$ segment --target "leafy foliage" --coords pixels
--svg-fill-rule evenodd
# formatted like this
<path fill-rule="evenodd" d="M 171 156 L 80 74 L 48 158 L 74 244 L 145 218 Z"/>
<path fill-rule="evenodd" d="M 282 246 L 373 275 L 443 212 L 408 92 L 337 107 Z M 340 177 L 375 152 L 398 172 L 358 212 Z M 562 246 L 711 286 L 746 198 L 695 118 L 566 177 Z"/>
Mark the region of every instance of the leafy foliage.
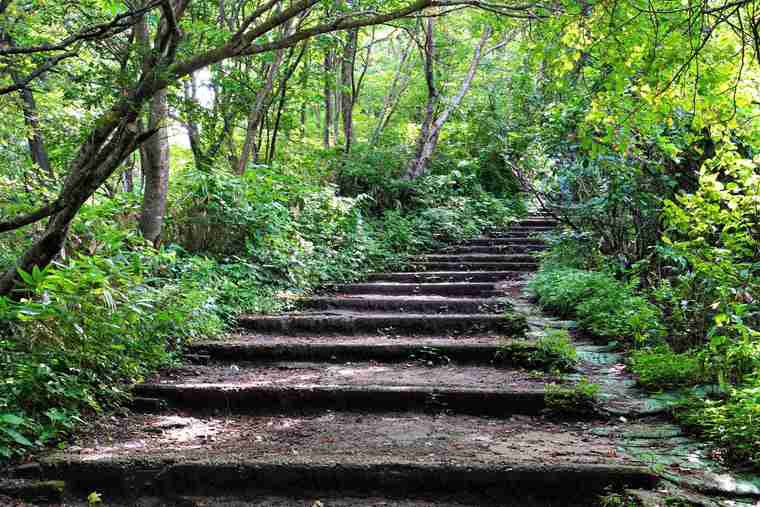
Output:
<path fill-rule="evenodd" d="M 631 369 L 637 376 L 638 383 L 647 389 L 658 390 L 665 388 L 673 388 L 698 384 L 705 377 L 699 360 L 694 353 L 675 353 L 666 346 L 661 346 L 633 351 L 629 359 Z"/>
<path fill-rule="evenodd" d="M 568 333 L 564 330 L 550 330 L 534 343 L 515 341 L 506 342 L 500 345 L 495 357 L 495 362 L 521 366 L 534 369 L 540 369 L 555 373 L 574 371 L 577 364 L 577 352 L 571 341 Z"/>
<path fill-rule="evenodd" d="M 661 338 L 663 333 L 660 310 L 646 299 L 635 294 L 632 286 L 623 284 L 604 272 L 595 272 L 580 270 L 573 268 L 558 268 L 551 270 L 543 270 L 538 273 L 530 285 L 542 307 L 565 317 L 577 317 L 581 326 L 586 330 L 599 337 L 627 339 L 639 343 Z"/>

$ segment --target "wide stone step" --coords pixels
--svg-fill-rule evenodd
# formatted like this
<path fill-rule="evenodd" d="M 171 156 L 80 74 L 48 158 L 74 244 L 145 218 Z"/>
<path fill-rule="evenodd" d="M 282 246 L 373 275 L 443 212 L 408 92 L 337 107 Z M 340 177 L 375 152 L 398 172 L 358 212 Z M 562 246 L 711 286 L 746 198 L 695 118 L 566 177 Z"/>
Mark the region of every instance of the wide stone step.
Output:
<path fill-rule="evenodd" d="M 516 225 L 502 231 L 495 231 L 491 234 L 518 233 L 526 232 L 529 233 L 533 232 L 538 233 L 549 232 L 558 228 L 554 226 L 525 225 Z"/>
<path fill-rule="evenodd" d="M 523 219 L 517 222 L 518 226 L 529 227 L 539 227 L 552 228 L 558 226 L 559 222 L 555 218 L 541 217 L 528 217 L 530 218 Z"/>
<path fill-rule="evenodd" d="M 408 272 L 386 273 L 374 273 L 368 276 L 368 281 L 373 282 L 416 283 L 466 282 L 498 282 L 508 280 L 513 280 L 521 278 L 525 273 L 517 271 L 430 271 L 428 272 Z"/>
<path fill-rule="evenodd" d="M 416 262 L 409 265 L 410 269 L 418 271 L 460 271 L 464 270 L 481 271 L 535 271 L 538 267 L 538 262 L 446 262 L 433 261 L 429 262 Z"/>
<path fill-rule="evenodd" d="M 445 338 L 406 336 L 328 336 L 318 335 L 294 337 L 270 335 L 242 335 L 219 342 L 200 342 L 189 346 L 187 352 L 190 357 L 202 358 L 206 361 L 251 361 L 255 362 L 290 361 L 323 361 L 329 363 L 353 361 L 401 362 L 446 363 L 491 365 L 499 348 L 508 341 L 489 337 L 467 337 Z M 532 351 L 530 342 L 520 341 L 522 347 L 527 351 Z"/>
<path fill-rule="evenodd" d="M 541 238 L 545 233 L 550 231 L 527 229 L 522 230 L 512 230 L 501 232 L 495 232 L 488 235 L 487 237 L 491 238 L 500 239 L 511 239 L 515 240 L 528 239 Z"/>
<path fill-rule="evenodd" d="M 321 296 L 306 298 L 300 302 L 303 307 L 310 309 L 324 310 L 337 309 L 360 311 L 404 312 L 437 314 L 442 313 L 501 313 L 512 308 L 505 298 L 453 298 L 422 296 L 381 296 L 375 295 L 359 296 L 355 295 L 337 297 Z"/>
<path fill-rule="evenodd" d="M 377 282 L 373 283 L 362 283 L 338 285 L 334 286 L 335 292 L 348 295 L 369 294 L 410 295 L 468 296 L 477 296 L 495 289 L 495 283 L 479 282 L 455 282 L 449 283 L 445 282 L 431 283 L 406 283 Z"/>
<path fill-rule="evenodd" d="M 510 263 L 515 262 L 536 262 L 535 256 L 531 254 L 427 254 L 415 258 L 411 260 L 412 263 L 421 262 L 441 262 L 458 263 L 481 262 L 487 262 L 491 263 L 498 262 Z"/>
<path fill-rule="evenodd" d="M 362 412 L 383 411 L 448 411 L 452 413 L 504 417 L 516 414 L 539 414 L 545 407 L 543 390 L 530 391 L 502 389 L 470 388 L 438 388 L 418 386 L 389 386 L 385 385 L 365 386 L 316 386 L 308 385 L 281 387 L 242 386 L 238 385 L 224 387 L 193 385 L 176 386 L 151 384 L 143 384 L 134 388 L 138 396 L 165 399 L 170 406 L 204 411 L 211 410 L 224 410 L 240 413 L 275 414 L 284 412 L 324 410 Z"/>
<path fill-rule="evenodd" d="M 502 244 L 490 245 L 486 244 L 484 245 L 473 245 L 455 246 L 444 248 L 439 252 L 443 254 L 456 255 L 485 254 L 497 255 L 512 254 L 521 254 L 533 252 L 538 252 L 547 248 L 544 244 Z"/>
<path fill-rule="evenodd" d="M 526 246 L 545 247 L 545 242 L 539 238 L 528 238 L 524 237 L 516 238 L 505 238 L 483 237 L 478 237 L 464 242 L 459 246 Z"/>
<path fill-rule="evenodd" d="M 513 414 L 539 414 L 544 408 L 544 386 L 547 381 L 560 381 L 552 377 L 543 378 L 525 370 L 488 366 L 449 364 L 443 356 L 436 358 L 431 356 L 411 358 L 405 363 L 352 362 L 332 365 L 319 362 L 236 363 L 193 365 L 167 370 L 132 389 L 139 397 L 163 399 L 172 407 L 205 411 L 219 409 L 248 413 L 272 413 L 331 410 L 372 412 L 397 411 L 424 411 L 444 407 L 451 412 L 475 415 L 505 416 Z"/>
<path fill-rule="evenodd" d="M 237 321 L 240 327 L 256 332 L 301 333 L 338 333 L 353 334 L 365 332 L 378 333 L 391 333 L 406 332 L 416 334 L 438 334 L 447 335 L 498 332 L 514 336 L 520 336 L 526 329 L 526 320 L 523 316 L 509 313 L 503 315 L 471 314 L 444 314 L 430 315 L 426 314 L 372 313 L 352 314 L 345 312 L 337 312 L 333 314 L 293 314 L 278 316 L 259 316 L 255 315 L 243 316 Z"/>
<path fill-rule="evenodd" d="M 175 505 L 179 495 L 201 495 L 218 498 L 208 505 L 225 505 L 222 499 L 229 495 L 310 495 L 312 503 L 252 503 L 248 505 L 295 506 L 312 507 L 317 499 L 327 500 L 333 494 L 367 497 L 378 492 L 400 498 L 417 498 L 417 506 L 433 506 L 453 495 L 475 495 L 468 505 L 533 506 L 593 506 L 607 487 L 651 487 L 657 480 L 649 470 L 616 451 L 613 439 L 589 433 L 584 425 L 576 423 L 553 423 L 532 416 L 498 420 L 460 415 L 381 413 L 366 417 L 351 413 L 320 413 L 312 415 L 258 416 L 228 414 L 204 417 L 182 412 L 165 415 L 135 415 L 114 421 L 77 446 L 45 458 L 40 464 L 42 476 L 63 480 L 82 497 L 97 490 L 106 505 L 117 505 L 118 500 L 151 495 L 166 500 L 156 505 Z M 124 505 L 140 505 L 135 501 L 124 500 Z M 101 439 L 102 433 L 110 436 L 107 442 Z M 408 505 L 394 503 L 374 505 Z"/>

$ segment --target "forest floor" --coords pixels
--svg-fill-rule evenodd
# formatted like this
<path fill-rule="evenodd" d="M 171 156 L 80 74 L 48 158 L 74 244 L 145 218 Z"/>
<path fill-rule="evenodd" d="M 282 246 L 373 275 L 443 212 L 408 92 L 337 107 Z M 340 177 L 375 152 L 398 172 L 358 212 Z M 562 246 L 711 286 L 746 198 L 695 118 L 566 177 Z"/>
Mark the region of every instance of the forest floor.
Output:
<path fill-rule="evenodd" d="M 526 284 L 536 266 L 535 254 L 542 246 L 536 235 L 553 227 L 552 219 L 537 215 L 522 220 L 507 232 L 481 237 L 411 261 L 411 270 L 373 275 L 368 282 L 335 287 L 331 293 L 304 299 L 302 311 L 276 316 L 247 315 L 240 319 L 241 332 L 222 341 L 193 343 L 184 366 L 162 371 L 136 387 L 133 410 L 92 420 L 73 446 L 44 455 L 14 471 L 16 478 L 0 484 L 0 493 L 41 500 L 52 505 L 87 505 L 86 496 L 96 493 L 103 505 L 174 505 L 435 506 L 496 505 L 511 506 L 598 505 L 602 496 L 611 505 L 759 505 L 760 484 L 732 475 L 711 458 L 707 448 L 667 421 L 668 397 L 650 397 L 637 389 L 620 353 L 576 334 L 573 322 L 546 317 L 533 304 Z M 580 361 L 571 373 L 545 372 L 523 362 L 535 354 L 545 336 L 557 330 L 569 330 Z M 598 386 L 594 406 L 584 405 L 589 384 Z"/>

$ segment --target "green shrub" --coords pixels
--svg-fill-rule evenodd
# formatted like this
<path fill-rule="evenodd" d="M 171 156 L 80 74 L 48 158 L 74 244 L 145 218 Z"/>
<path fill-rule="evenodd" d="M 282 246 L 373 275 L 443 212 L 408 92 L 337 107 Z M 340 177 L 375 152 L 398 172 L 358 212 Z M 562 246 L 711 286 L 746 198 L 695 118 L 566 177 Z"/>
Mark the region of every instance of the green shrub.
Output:
<path fill-rule="evenodd" d="M 703 371 L 698 357 L 692 353 L 676 353 L 666 346 L 653 347 L 631 352 L 629 363 L 632 371 L 636 376 L 639 384 L 649 390 L 657 390 L 699 384 L 703 379 Z"/>
<path fill-rule="evenodd" d="M 635 294 L 632 288 L 622 283 L 607 273 L 580 270 L 573 268 L 558 268 L 546 270 L 542 268 L 530 284 L 542 308 L 566 318 L 576 317 L 583 329 L 598 337 L 617 338 L 640 344 L 659 340 L 663 335 L 662 314 L 659 308 L 643 297 Z"/>
<path fill-rule="evenodd" d="M 518 341 L 510 341 L 500 344 L 494 360 L 497 364 L 501 363 L 520 366 L 552 372 L 561 372 L 574 371 L 578 361 L 576 348 L 572 345 L 568 332 L 564 330 L 549 330 L 546 335 L 542 336 L 534 343 Z"/>
<path fill-rule="evenodd" d="M 713 400 L 694 400 L 675 413 L 679 421 L 695 430 L 717 447 L 718 455 L 732 464 L 751 467 L 756 470 L 760 470 L 760 434 L 757 430 L 760 417 L 760 383 L 755 379 L 752 383 L 729 390 L 727 399 Z"/>

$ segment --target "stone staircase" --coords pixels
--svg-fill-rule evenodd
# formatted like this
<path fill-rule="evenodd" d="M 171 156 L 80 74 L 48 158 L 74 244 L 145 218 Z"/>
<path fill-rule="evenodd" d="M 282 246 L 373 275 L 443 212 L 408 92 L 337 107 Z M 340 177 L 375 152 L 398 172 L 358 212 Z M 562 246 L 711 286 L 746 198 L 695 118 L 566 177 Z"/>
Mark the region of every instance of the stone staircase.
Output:
<path fill-rule="evenodd" d="M 601 431 L 589 432 L 591 421 L 553 416 L 546 412 L 545 384 L 569 381 L 493 361 L 500 346 L 514 339 L 539 336 L 546 327 L 566 327 L 571 324 L 522 314 L 532 308 L 524 291 L 525 279 L 537 266 L 536 253 L 544 247 L 539 235 L 555 226 L 554 219 L 535 213 L 502 233 L 493 233 L 411 260 L 408 271 L 372 274 L 364 283 L 340 285 L 302 302 L 302 311 L 273 316 L 247 315 L 240 318 L 241 333 L 225 341 L 193 344 L 189 351 L 190 365 L 165 371 L 135 387 L 135 411 L 123 417 L 104 418 L 79 445 L 41 458 L 39 462 L 16 470 L 16 477 L 65 481 L 68 505 L 86 505 L 85 496 L 98 491 L 105 505 L 238 505 L 327 507 L 334 506 L 591 506 L 607 488 L 649 487 L 654 479 L 647 469 L 615 451 L 615 440 Z M 601 417 L 592 424 L 597 429 L 608 423 Z"/>

